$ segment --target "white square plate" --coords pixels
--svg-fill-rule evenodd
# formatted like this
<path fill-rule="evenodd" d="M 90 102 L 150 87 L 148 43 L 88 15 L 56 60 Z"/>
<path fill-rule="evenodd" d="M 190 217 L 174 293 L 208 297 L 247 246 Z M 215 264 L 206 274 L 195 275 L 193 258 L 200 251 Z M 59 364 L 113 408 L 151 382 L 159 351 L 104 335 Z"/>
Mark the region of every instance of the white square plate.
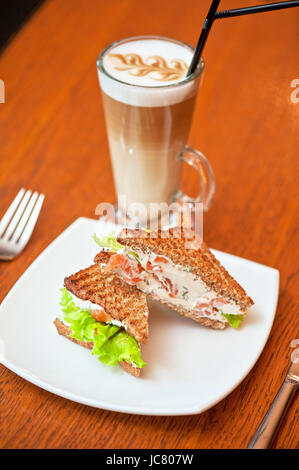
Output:
<path fill-rule="evenodd" d="M 150 317 L 150 333 L 147 345 L 141 350 L 147 365 L 139 379 L 126 374 L 120 367 L 105 366 L 85 348 L 80 347 L 57 334 L 53 321 L 59 313 L 59 299 L 64 277 L 90 265 L 98 249 L 91 236 L 98 228 L 97 221 L 80 217 L 58 237 L 33 263 L 15 284 L 0 307 L 0 362 L 25 379 L 55 394 L 87 405 L 120 412 L 155 415 L 180 415 L 200 413 L 217 403 L 227 395 L 244 379 L 259 357 L 269 335 L 275 314 L 278 296 L 279 274 L 277 270 L 247 260 L 214 250 L 216 257 L 240 283 L 254 300 L 255 304 L 238 330 L 229 327 L 221 331 L 206 328 L 153 301 L 149 301 Z"/>

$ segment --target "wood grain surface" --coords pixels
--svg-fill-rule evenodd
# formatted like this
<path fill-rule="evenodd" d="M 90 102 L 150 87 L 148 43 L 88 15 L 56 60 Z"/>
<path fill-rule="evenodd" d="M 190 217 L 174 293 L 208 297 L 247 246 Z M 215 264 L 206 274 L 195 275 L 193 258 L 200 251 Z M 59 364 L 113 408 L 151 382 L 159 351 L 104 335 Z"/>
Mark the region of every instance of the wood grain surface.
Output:
<path fill-rule="evenodd" d="M 217 183 L 215 199 L 205 219 L 204 236 L 210 246 L 280 269 L 281 279 L 279 304 L 271 335 L 261 357 L 249 375 L 226 399 L 201 415 L 180 417 L 155 417 L 126 415 L 90 408 L 61 398 L 32 385 L 0 365 L 0 448 L 245 448 L 278 390 L 290 363 L 291 341 L 298 336 L 298 246 L 299 104 L 291 101 L 291 81 L 298 77 L 299 8 L 283 11 L 224 20 L 215 23 L 204 52 L 206 70 L 197 103 L 189 144 L 205 153 L 213 165 Z M 21 256 L 10 263 L 0 262 L 0 302 L 18 278 L 47 245 L 79 216 L 93 217 L 96 205 L 102 201 L 113 201 L 115 197 L 100 95 L 96 72 L 96 58 L 101 49 L 114 40 L 141 34 L 161 34 L 195 44 L 209 4 L 208 0 L 152 0 L 148 3 L 137 0 L 48 0 L 24 26 L 0 57 L 0 77 L 6 84 L 6 102 L 0 106 L 0 217 L 20 187 L 25 186 L 45 193 L 46 199 L 31 241 Z M 292 404 L 273 448 L 298 448 L 298 396 Z M 196 174 L 184 172 L 184 190 L 196 193 Z M 240 7 L 242 2 L 235 0 L 222 0 L 221 9 Z"/>

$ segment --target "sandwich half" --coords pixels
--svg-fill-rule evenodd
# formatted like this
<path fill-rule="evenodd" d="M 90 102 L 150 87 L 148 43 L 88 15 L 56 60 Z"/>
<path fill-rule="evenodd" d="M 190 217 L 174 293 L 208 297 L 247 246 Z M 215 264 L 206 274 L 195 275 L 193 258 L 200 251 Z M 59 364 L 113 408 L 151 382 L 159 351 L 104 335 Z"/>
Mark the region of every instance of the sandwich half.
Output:
<path fill-rule="evenodd" d="M 114 274 L 102 269 L 99 265 L 95 264 L 64 279 L 61 304 L 63 314 L 61 318 L 56 318 L 54 322 L 59 334 L 84 347 L 92 349 L 92 354 L 97 356 L 100 361 L 108 365 L 116 365 L 118 362 L 125 371 L 135 376 L 139 376 L 142 368 L 146 365 L 141 356 L 140 346 L 146 343 L 148 336 L 148 311 L 145 294 L 138 290 L 133 286 L 126 283 Z"/>
<path fill-rule="evenodd" d="M 136 229 L 123 229 L 115 239 L 111 236 L 99 238 L 94 236 L 95 241 L 102 247 L 102 251 L 95 257 L 95 262 L 107 270 L 114 272 L 129 285 L 133 285 L 151 297 L 165 304 L 179 313 L 196 321 L 203 325 L 217 329 L 222 329 L 229 325 L 237 329 L 246 312 L 254 303 L 244 290 L 219 262 L 203 242 L 199 248 L 187 249 L 186 245 L 187 239 L 183 232 L 178 233 L 177 229 L 171 229 L 166 232 L 158 231 L 154 233 Z"/>

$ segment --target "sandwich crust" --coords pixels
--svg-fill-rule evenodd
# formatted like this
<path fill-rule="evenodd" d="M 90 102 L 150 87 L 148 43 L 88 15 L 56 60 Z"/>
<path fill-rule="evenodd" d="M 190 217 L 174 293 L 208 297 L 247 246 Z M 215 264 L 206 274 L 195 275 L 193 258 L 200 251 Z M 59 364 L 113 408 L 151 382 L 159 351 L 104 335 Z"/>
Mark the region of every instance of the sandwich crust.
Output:
<path fill-rule="evenodd" d="M 76 339 L 71 336 L 71 329 L 67 326 L 60 320 L 57 317 L 54 322 L 54 324 L 56 328 L 58 333 L 63 336 L 75 343 L 79 345 L 88 349 L 93 349 L 94 344 L 92 343 L 94 342 L 87 342 L 81 341 Z M 133 367 L 132 365 L 124 361 L 119 363 L 120 366 L 128 373 L 136 377 L 140 376 L 141 369 Z"/>
<path fill-rule="evenodd" d="M 183 307 L 177 305 L 170 302 L 165 301 L 164 299 L 158 298 L 152 293 L 148 295 L 154 300 L 157 300 L 165 305 L 181 314 L 181 315 L 191 319 L 197 322 L 203 326 L 209 327 L 215 329 L 225 329 L 228 324 L 228 323 L 208 318 L 209 317 L 199 317 L 195 315 L 192 311 L 184 309 Z"/>
<path fill-rule="evenodd" d="M 106 251 L 102 250 L 95 256 L 94 261 L 96 263 L 100 265 L 102 264 L 105 265 L 108 263 L 110 258 L 114 253 L 110 251 Z"/>
<path fill-rule="evenodd" d="M 148 336 L 148 310 L 146 300 L 146 295 L 135 287 L 127 284 L 114 274 L 106 271 L 96 263 L 88 268 L 82 270 L 64 279 L 64 285 L 66 289 L 82 300 L 88 300 L 104 309 L 110 317 L 122 323 L 129 334 L 135 338 L 138 343 L 142 344 L 146 343 Z"/>
<path fill-rule="evenodd" d="M 142 230 L 134 229 L 123 229 L 117 237 L 117 241 L 121 244 L 129 247 L 133 250 L 139 250 L 145 253 L 154 252 L 155 254 L 167 256 L 174 264 L 184 268 L 188 267 L 195 277 L 201 279 L 209 288 L 229 301 L 234 301 L 240 308 L 242 312 L 246 312 L 253 304 L 252 300 L 238 283 L 226 270 L 216 258 L 203 241 L 200 248 L 192 249 L 186 249 L 185 243 L 194 239 L 191 232 L 187 233 L 179 229 L 170 229 L 166 232 L 159 230 L 154 233 L 149 233 Z"/>

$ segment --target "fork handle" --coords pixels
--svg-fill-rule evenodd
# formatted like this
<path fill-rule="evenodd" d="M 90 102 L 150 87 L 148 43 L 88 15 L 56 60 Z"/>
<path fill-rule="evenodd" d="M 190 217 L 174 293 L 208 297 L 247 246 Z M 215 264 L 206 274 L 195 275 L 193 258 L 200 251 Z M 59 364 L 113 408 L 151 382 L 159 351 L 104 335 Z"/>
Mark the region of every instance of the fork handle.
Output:
<path fill-rule="evenodd" d="M 298 383 L 295 383 L 286 379 L 283 383 L 280 389 L 259 427 L 252 439 L 247 449 L 265 449 L 269 447 L 274 436 L 277 431 L 282 420 L 283 416 L 286 411 L 289 404 L 296 390 Z"/>

